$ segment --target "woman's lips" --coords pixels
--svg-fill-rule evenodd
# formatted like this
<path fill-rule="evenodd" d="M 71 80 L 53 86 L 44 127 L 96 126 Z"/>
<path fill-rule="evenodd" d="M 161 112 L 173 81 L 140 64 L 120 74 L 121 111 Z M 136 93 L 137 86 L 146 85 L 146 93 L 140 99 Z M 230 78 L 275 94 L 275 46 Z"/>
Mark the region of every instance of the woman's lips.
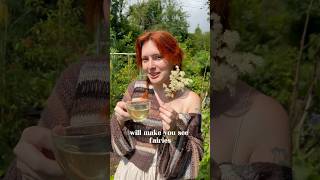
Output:
<path fill-rule="evenodd" d="M 156 72 L 158 73 L 149 73 L 149 75 L 151 79 L 155 79 L 159 76 L 160 72 Z"/>

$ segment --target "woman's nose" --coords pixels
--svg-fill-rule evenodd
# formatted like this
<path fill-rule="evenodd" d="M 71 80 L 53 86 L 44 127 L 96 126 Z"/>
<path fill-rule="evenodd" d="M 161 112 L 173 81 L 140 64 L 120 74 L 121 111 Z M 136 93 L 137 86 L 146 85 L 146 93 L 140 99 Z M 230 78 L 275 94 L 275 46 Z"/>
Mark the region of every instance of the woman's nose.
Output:
<path fill-rule="evenodd" d="M 154 68 L 155 66 L 155 65 L 151 57 L 149 57 L 148 67 L 150 68 Z"/>

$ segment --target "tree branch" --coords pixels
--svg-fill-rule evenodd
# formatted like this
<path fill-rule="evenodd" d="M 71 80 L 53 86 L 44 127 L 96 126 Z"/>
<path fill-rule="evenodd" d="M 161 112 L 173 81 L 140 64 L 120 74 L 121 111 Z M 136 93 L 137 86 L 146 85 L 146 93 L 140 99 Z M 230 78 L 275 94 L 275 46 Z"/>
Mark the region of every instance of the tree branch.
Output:
<path fill-rule="evenodd" d="M 302 115 L 296 127 L 295 128 L 296 137 L 295 142 L 295 150 L 299 150 L 300 144 L 300 134 L 304 133 L 303 132 L 303 125 L 308 114 L 310 108 L 312 104 L 313 95 L 314 93 L 314 88 L 317 82 L 319 70 L 320 60 L 320 49 L 318 49 L 316 55 L 316 61 L 314 65 L 313 76 L 310 84 L 308 90 L 308 95 L 305 97 L 304 102 L 304 110 Z M 299 118 L 298 116 L 297 118 Z"/>
<path fill-rule="evenodd" d="M 304 26 L 304 28 L 300 43 L 300 48 L 298 57 L 295 70 L 295 77 L 293 87 L 293 91 L 291 97 L 291 102 L 289 112 L 289 117 L 291 121 L 291 128 L 294 128 L 296 124 L 296 103 L 298 96 L 298 91 L 300 72 L 300 67 L 303 51 L 305 42 L 306 34 L 308 26 L 310 15 L 311 7 L 312 9 L 313 0 L 310 0 L 310 3 L 308 9 L 306 13 L 306 18 Z"/>

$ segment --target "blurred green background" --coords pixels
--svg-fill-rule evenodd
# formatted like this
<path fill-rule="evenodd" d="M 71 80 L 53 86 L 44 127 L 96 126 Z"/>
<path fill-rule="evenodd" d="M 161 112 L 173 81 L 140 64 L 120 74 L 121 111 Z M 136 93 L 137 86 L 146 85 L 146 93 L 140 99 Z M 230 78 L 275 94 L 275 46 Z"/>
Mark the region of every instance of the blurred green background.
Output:
<path fill-rule="evenodd" d="M 12 151 L 18 140 L 24 128 L 37 123 L 41 111 L 45 105 L 46 100 L 50 94 L 57 79 L 62 71 L 71 63 L 77 61 L 80 57 L 93 55 L 95 52 L 95 40 L 93 35 L 86 30 L 84 19 L 84 1 L 79 2 L 70 0 L 49 1 L 35 0 L 14 1 L 16 0 L 0 0 L 0 50 L 1 54 L 0 59 L 0 89 L 1 94 L 0 101 L 1 112 L 0 129 L 0 177 L 4 174 L 10 162 L 14 157 Z"/>
<path fill-rule="evenodd" d="M 260 91 L 276 99 L 282 104 L 289 114 L 292 137 L 293 159 L 292 164 L 293 166 L 294 178 L 300 180 L 309 180 L 320 179 L 320 144 L 319 140 L 320 134 L 320 29 L 320 1 L 312 0 L 301 1 L 299 0 L 231 0 L 230 7 L 230 23 L 231 29 L 238 31 L 241 37 L 241 41 L 237 49 L 246 52 L 251 52 L 264 58 L 264 65 L 257 68 L 253 74 L 241 77 L 241 78 Z"/>

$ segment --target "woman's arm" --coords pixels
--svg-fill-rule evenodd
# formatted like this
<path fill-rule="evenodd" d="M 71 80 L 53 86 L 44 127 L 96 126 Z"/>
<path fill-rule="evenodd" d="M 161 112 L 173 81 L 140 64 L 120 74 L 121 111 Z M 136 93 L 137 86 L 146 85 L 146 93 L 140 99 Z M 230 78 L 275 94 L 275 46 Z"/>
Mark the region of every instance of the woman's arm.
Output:
<path fill-rule="evenodd" d="M 168 143 L 160 144 L 159 149 L 159 159 L 158 157 L 159 172 L 166 178 L 176 178 L 193 179 L 197 177 L 199 171 L 199 167 L 203 154 L 203 140 L 201 130 L 200 98 L 196 94 L 192 92 L 189 97 L 184 104 L 189 105 L 188 112 L 190 114 L 180 114 L 176 124 L 179 132 L 188 132 L 188 135 L 183 135 L 177 136 L 177 140 L 169 144 Z"/>
<path fill-rule="evenodd" d="M 110 124 L 111 128 L 111 137 L 113 150 L 119 155 L 128 157 L 130 154 L 131 156 L 134 151 L 134 139 L 133 137 L 129 135 L 129 131 L 124 125 L 124 121 L 119 120 L 115 112 L 112 116 Z M 130 83 L 123 97 L 122 102 L 125 102 L 131 100 L 131 97 L 133 93 L 134 87 L 134 82 Z"/>

